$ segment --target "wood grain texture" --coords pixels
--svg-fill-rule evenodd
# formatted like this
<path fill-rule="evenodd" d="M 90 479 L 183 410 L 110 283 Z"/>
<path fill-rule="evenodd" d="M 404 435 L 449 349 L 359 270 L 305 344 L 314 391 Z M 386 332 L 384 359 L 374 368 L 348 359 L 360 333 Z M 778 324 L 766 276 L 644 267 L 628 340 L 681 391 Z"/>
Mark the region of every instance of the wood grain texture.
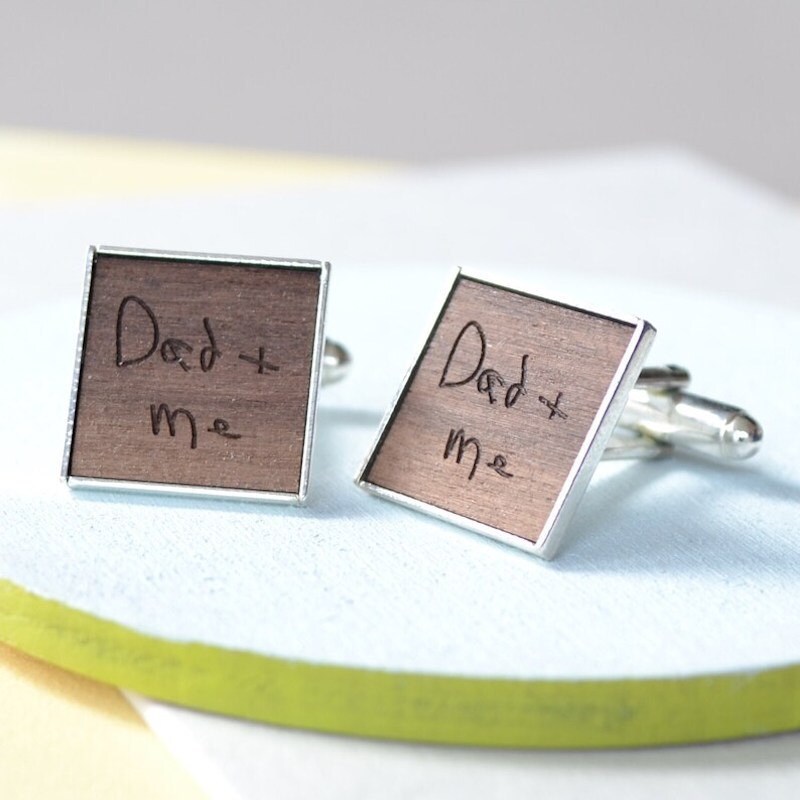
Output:
<path fill-rule="evenodd" d="M 93 265 L 70 464 L 68 476 L 296 494 L 299 490 L 321 276 L 321 269 L 129 256 L 97 253 Z"/>
<path fill-rule="evenodd" d="M 635 325 L 460 276 L 361 479 L 382 488 L 534 542 L 539 538 L 635 332 Z"/>

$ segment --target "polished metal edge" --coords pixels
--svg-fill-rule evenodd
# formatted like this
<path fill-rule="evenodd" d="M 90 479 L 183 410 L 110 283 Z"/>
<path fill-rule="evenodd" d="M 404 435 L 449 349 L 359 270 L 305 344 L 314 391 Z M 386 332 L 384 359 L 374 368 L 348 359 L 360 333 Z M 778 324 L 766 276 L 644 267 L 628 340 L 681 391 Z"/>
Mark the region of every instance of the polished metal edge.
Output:
<path fill-rule="evenodd" d="M 90 246 L 88 251 L 79 328 L 64 451 L 62 462 L 61 477 L 71 489 L 93 489 L 179 496 L 189 496 L 301 505 L 306 501 L 312 455 L 318 391 L 320 386 L 324 348 L 324 322 L 331 263 L 314 260 L 273 259 L 264 257 L 244 256 L 102 246 Z M 298 493 L 273 492 L 163 483 L 94 478 L 69 474 L 87 323 L 94 265 L 97 255 L 108 255 L 159 260 L 173 260 L 281 268 L 319 270 L 320 275 L 307 407 Z"/>
<path fill-rule="evenodd" d="M 82 370 L 88 308 L 91 289 L 94 260 L 97 249 L 91 245 L 88 249 L 85 270 L 80 320 L 72 378 L 67 426 L 61 471 L 61 480 L 67 480 L 69 475 L 79 388 Z"/>
<path fill-rule="evenodd" d="M 546 559 L 553 557 L 565 538 L 569 522 L 574 514 L 602 457 L 604 451 L 622 414 L 629 394 L 635 384 L 656 333 L 655 327 L 644 320 L 638 319 L 630 341 L 578 454 L 565 481 L 542 531 L 537 539 L 537 554 Z"/>
<path fill-rule="evenodd" d="M 413 510 L 458 526 L 462 528 L 482 535 L 524 551 L 539 555 L 537 544 L 527 539 L 458 514 L 398 492 L 366 481 L 357 481 L 358 486 L 382 498 L 387 499 Z"/>
<path fill-rule="evenodd" d="M 173 484 L 94 478 L 79 476 L 70 476 L 67 480 L 67 485 L 74 489 L 97 489 L 105 491 L 115 491 L 125 493 L 152 494 L 170 496 L 198 497 L 253 502 L 266 502 L 278 504 L 297 505 L 299 501 L 299 495 L 295 493 L 269 492 L 242 489 Z"/>
<path fill-rule="evenodd" d="M 324 262 L 318 260 L 252 256 L 253 255 L 219 254 L 207 253 L 203 252 L 195 253 L 188 251 L 176 251 L 155 249 L 119 247 L 102 245 L 93 248 L 98 255 L 106 255 L 157 260 L 222 263 L 236 265 L 300 268 L 319 268 Z"/>
<path fill-rule="evenodd" d="M 431 327 L 426 330 L 423 342 L 382 420 L 375 440 L 363 462 L 355 480 L 357 486 L 376 495 L 548 560 L 554 556 L 567 532 L 567 526 L 578 505 L 599 462 L 605 447 L 623 411 L 628 394 L 635 384 L 656 331 L 650 323 L 631 315 L 618 315 L 576 304 L 558 297 L 553 298 L 500 284 L 475 274 L 467 275 L 459 267 L 450 283 Z M 581 448 L 543 528 L 535 542 L 525 538 L 387 488 L 369 482 L 364 475 L 385 438 L 386 431 L 426 351 L 426 345 L 444 310 L 444 306 L 461 278 L 478 281 L 505 291 L 510 291 L 549 303 L 556 303 L 592 315 L 614 320 L 634 327 L 631 339 Z"/>
<path fill-rule="evenodd" d="M 317 310 L 311 364 L 303 449 L 298 496 L 298 504 L 304 504 L 307 497 L 313 451 L 313 445 L 318 395 L 321 384 L 325 345 L 324 324 L 327 305 L 327 295 L 331 266 L 329 262 L 319 263 L 320 277 L 317 304 Z"/>

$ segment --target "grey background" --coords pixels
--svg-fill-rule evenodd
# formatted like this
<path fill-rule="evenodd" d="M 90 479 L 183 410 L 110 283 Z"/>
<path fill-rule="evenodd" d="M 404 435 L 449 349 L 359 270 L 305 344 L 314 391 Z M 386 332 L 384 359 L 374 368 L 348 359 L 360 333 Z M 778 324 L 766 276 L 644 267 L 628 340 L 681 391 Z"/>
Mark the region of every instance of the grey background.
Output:
<path fill-rule="evenodd" d="M 511 0 L 360 0 L 273 2 L 178 0 L 155 2 L 34 2 L 3 0 L 0 10 L 0 124 L 417 161 L 433 161 L 661 142 L 683 144 L 793 196 L 800 196 L 800 3 L 789 0 L 724 0 L 515 2 Z"/>

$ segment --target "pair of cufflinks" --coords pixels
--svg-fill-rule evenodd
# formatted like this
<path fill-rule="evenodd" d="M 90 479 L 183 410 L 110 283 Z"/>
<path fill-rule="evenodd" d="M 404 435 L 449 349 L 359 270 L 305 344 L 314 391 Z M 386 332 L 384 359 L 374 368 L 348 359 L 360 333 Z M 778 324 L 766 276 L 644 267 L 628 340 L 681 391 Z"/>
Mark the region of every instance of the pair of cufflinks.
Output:
<path fill-rule="evenodd" d="M 547 558 L 553 557 L 600 458 L 656 455 L 674 447 L 687 447 L 730 460 L 754 454 L 762 437 L 761 426 L 739 409 L 686 393 L 689 375 L 679 367 L 642 368 L 656 329 L 643 319 L 618 317 L 519 291 L 458 272 L 418 358 L 406 376 L 356 480 L 361 488 Z M 68 486 L 195 495 L 299 504 L 307 498 L 318 385 L 344 377 L 349 359 L 346 349 L 324 339 L 324 321 L 330 266 L 322 262 L 108 248 L 90 248 L 63 469 Z"/>

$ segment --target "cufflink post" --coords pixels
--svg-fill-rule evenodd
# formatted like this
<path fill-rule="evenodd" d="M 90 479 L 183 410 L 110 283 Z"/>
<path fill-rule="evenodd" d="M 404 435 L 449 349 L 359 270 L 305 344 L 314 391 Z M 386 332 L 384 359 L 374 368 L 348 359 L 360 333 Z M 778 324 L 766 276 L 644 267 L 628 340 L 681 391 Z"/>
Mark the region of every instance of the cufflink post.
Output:
<path fill-rule="evenodd" d="M 338 382 L 344 378 L 349 370 L 352 359 L 350 354 L 344 346 L 330 339 L 326 339 L 324 350 L 321 381 L 323 385 L 329 385 Z"/>
<path fill-rule="evenodd" d="M 755 419 L 740 408 L 683 391 L 690 384 L 690 375 L 686 369 L 672 365 L 644 368 L 629 398 L 619 423 L 603 455 L 605 459 L 654 457 L 668 453 L 674 449 L 689 451 L 719 460 L 730 461 L 742 460 L 752 456 L 758 451 L 763 435 L 763 429 Z"/>

